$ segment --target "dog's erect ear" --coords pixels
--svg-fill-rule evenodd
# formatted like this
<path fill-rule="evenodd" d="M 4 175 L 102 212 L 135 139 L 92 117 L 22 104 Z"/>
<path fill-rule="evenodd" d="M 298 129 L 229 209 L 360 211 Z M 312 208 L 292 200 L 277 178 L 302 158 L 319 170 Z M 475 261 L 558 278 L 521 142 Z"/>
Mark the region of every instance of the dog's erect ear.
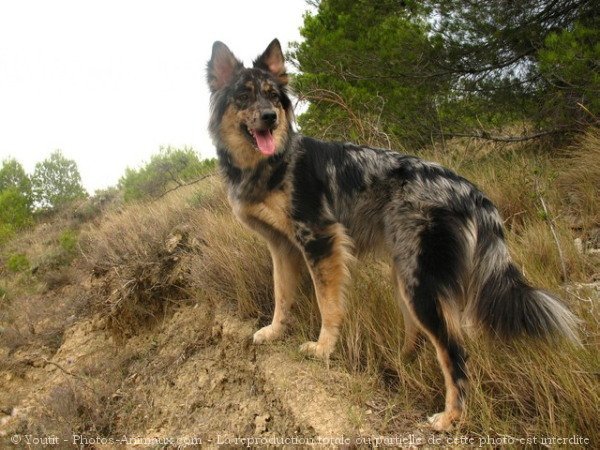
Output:
<path fill-rule="evenodd" d="M 288 83 L 288 78 L 285 67 L 283 53 L 278 39 L 274 39 L 269 45 L 262 55 L 260 56 L 254 61 L 253 66 L 267 71 L 273 74 L 278 79 L 280 83 L 284 85 Z"/>
<path fill-rule="evenodd" d="M 225 44 L 219 41 L 215 41 L 212 48 L 212 55 L 207 67 L 207 80 L 210 89 L 213 93 L 228 85 L 237 71 L 243 68 L 243 64 L 237 59 Z"/>

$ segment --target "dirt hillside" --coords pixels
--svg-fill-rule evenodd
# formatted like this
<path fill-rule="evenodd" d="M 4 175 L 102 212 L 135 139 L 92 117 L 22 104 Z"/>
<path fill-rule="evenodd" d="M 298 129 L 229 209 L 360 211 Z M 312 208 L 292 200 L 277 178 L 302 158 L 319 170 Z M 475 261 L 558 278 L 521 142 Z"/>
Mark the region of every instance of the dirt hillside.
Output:
<path fill-rule="evenodd" d="M 351 374 L 334 363 L 328 368 L 322 363 L 301 358 L 290 345 L 280 344 L 256 347 L 250 342 L 258 321 L 240 319 L 234 309 L 200 300 L 177 308 L 154 327 L 124 341 L 116 340 L 106 328 L 105 319 L 97 314 L 74 321 L 65 327 L 59 348 L 38 347 L 35 343 L 21 347 L 4 358 L 12 360 L 11 367 L 3 367 L 0 376 L 1 434 L 5 440 L 15 435 L 34 443 L 35 437 L 57 437 L 62 444 L 107 443 L 112 437 L 145 440 L 179 439 L 189 443 L 234 443 L 243 438 L 276 441 L 287 438 L 292 442 L 328 442 L 333 439 L 375 436 L 395 423 L 417 419 L 414 414 L 383 421 L 380 415 L 387 404 L 372 387 L 360 384 L 373 382 Z M 43 299 L 50 304 L 82 287 L 69 287 Z M 415 438 L 426 439 L 428 428 L 419 429 L 412 424 Z M 46 332 L 40 323 L 39 333 Z"/>

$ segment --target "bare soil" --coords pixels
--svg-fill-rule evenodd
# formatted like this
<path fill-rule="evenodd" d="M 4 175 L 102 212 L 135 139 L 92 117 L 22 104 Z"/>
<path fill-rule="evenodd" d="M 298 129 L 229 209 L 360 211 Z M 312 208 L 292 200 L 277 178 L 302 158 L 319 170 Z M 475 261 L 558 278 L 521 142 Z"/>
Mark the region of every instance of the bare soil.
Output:
<path fill-rule="evenodd" d="M 296 342 L 258 346 L 252 345 L 252 335 L 257 326 L 257 320 L 241 320 L 230 307 L 199 300 L 179 307 L 153 327 L 125 340 L 117 339 L 106 329 L 105 320 L 96 315 L 78 320 L 66 327 L 58 349 L 40 346 L 35 342 L 21 346 L 9 356 L 5 347 L 2 360 L 14 363 L 0 367 L 0 435 L 5 441 L 18 434 L 22 440 L 54 436 L 63 444 L 97 443 L 100 438 L 156 439 L 187 439 L 191 443 L 240 443 L 239 438 L 270 439 L 272 443 L 291 442 L 313 439 L 371 436 L 382 426 L 381 414 L 375 414 L 378 402 L 368 380 L 350 374 L 340 367 L 302 358 L 297 351 Z M 58 301 L 54 295 L 47 302 Z"/>

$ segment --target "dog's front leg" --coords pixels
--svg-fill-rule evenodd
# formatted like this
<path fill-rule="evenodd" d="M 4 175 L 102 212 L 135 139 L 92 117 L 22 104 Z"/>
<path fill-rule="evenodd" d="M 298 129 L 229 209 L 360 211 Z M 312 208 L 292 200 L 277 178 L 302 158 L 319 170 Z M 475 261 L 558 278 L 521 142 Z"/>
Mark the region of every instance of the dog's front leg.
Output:
<path fill-rule="evenodd" d="M 273 319 L 271 324 L 262 328 L 255 333 L 253 340 L 257 344 L 281 338 L 284 334 L 289 322 L 289 314 L 294 301 L 294 297 L 300 276 L 303 264 L 303 258 L 299 250 L 290 242 L 270 241 L 268 244 L 271 254 L 273 265 L 274 291 L 275 305 Z"/>
<path fill-rule="evenodd" d="M 305 255 L 314 285 L 321 317 L 321 327 L 319 337 L 316 342 L 307 342 L 300 347 L 301 351 L 328 361 L 329 356 L 333 350 L 338 339 L 340 328 L 345 313 L 343 293 L 348 276 L 347 264 L 350 257 L 350 242 L 342 226 L 337 223 L 317 231 L 313 230 L 302 243 Z"/>

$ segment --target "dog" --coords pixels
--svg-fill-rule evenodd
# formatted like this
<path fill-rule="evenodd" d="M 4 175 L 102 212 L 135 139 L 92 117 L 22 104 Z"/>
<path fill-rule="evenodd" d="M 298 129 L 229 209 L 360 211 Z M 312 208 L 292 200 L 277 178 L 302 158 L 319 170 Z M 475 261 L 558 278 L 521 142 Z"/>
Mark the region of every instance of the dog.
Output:
<path fill-rule="evenodd" d="M 207 81 L 211 95 L 209 131 L 217 151 L 219 165 L 228 186 L 228 198 L 236 217 L 266 240 L 273 262 L 275 304 L 272 323 L 257 331 L 252 338 L 258 344 L 281 338 L 287 328 L 295 291 L 303 266 L 307 266 L 313 282 L 321 318 L 319 340 L 302 344 L 300 351 L 327 360 L 334 349 L 344 315 L 344 288 L 348 279 L 348 264 L 357 255 L 372 252 L 390 261 L 393 281 L 404 317 L 405 337 L 402 354 L 411 356 L 421 335 L 426 336 L 435 348 L 445 381 L 445 410 L 428 418 L 434 430 L 447 430 L 462 416 L 467 385 L 466 355 L 460 323 L 473 324 L 503 339 L 521 336 L 547 337 L 561 335 L 576 341 L 576 318 L 554 294 L 532 287 L 511 260 L 504 237 L 503 222 L 494 204 L 470 182 L 440 165 L 397 152 L 345 143 L 326 142 L 298 134 L 293 128 L 293 110 L 284 58 L 279 41 L 275 38 L 248 69 L 221 41 L 214 42 L 207 68 Z"/>

